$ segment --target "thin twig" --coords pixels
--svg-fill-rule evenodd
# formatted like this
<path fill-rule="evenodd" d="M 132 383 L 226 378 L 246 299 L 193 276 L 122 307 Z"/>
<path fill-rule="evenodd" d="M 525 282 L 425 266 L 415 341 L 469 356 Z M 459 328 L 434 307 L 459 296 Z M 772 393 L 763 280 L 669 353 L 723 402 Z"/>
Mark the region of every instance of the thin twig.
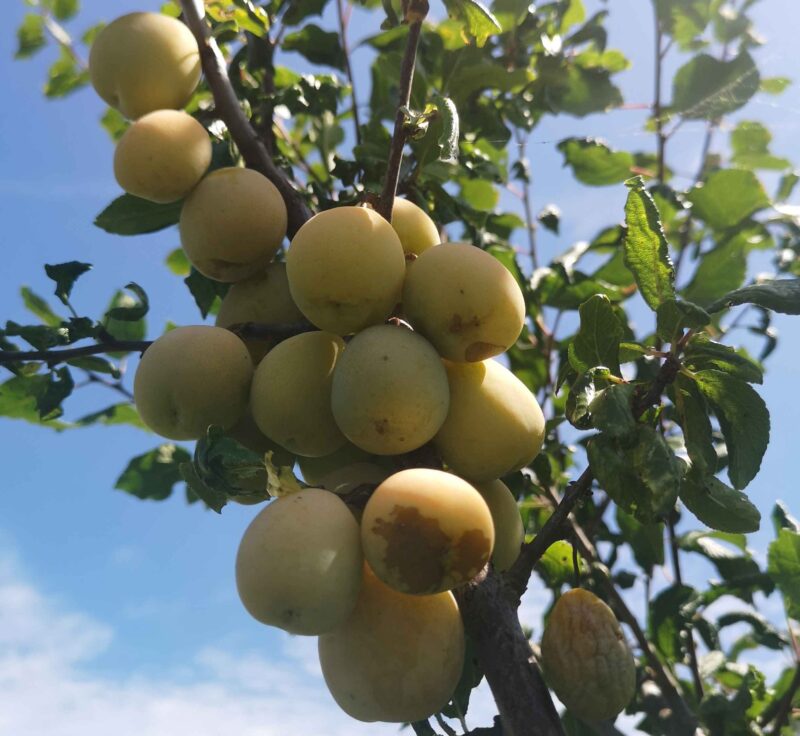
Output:
<path fill-rule="evenodd" d="M 397 191 L 404 148 L 407 136 L 406 127 L 406 114 L 410 101 L 417 52 L 424 13 L 419 18 L 410 23 L 405 52 L 401 65 L 399 98 L 389 156 L 384 184 L 376 210 L 381 215 L 387 220 L 391 220 L 394 201 Z"/>
<path fill-rule="evenodd" d="M 762 728 L 772 723 L 771 735 L 779 736 L 779 735 L 784 726 L 788 725 L 794 699 L 800 690 L 800 663 L 796 668 L 792 679 L 786 692 L 782 695 L 780 699 L 772 703 L 769 707 L 765 709 L 759 720 Z"/>
<path fill-rule="evenodd" d="M 655 47 L 654 96 L 653 113 L 657 142 L 657 177 L 659 184 L 663 184 L 665 177 L 665 152 L 667 137 L 664 132 L 663 125 L 661 92 L 662 88 L 662 66 L 665 55 L 663 47 L 663 35 L 657 6 L 654 3 L 655 39 Z"/>
<path fill-rule="evenodd" d="M 525 217 L 526 229 L 530 256 L 533 270 L 539 269 L 539 261 L 536 240 L 536 223 L 533 216 L 531 201 L 531 189 L 528 175 L 529 169 L 527 158 L 525 155 L 526 137 L 518 127 L 515 131 L 516 142 L 519 148 L 519 155 L 518 162 L 524 173 L 524 177 L 522 180 L 522 192 L 520 198 L 522 199 Z"/>
<path fill-rule="evenodd" d="M 84 58 L 77 52 L 72 38 L 63 26 L 56 21 L 49 12 L 42 12 L 42 16 L 45 29 L 50 35 L 59 45 L 63 49 L 67 52 L 78 67 L 83 71 L 88 70 L 88 64 Z"/>
<path fill-rule="evenodd" d="M 277 187 L 286 205 L 288 214 L 288 234 L 290 238 L 310 218 L 311 213 L 302 194 L 297 191 L 285 173 L 275 165 L 263 143 L 243 111 L 229 79 L 225 61 L 204 17 L 203 0 L 180 0 L 184 21 L 197 40 L 204 74 L 214 97 L 216 113 L 226 125 L 248 167 L 260 172 Z"/>
<path fill-rule="evenodd" d="M 350 58 L 350 52 L 347 37 L 347 30 L 349 18 L 349 14 L 345 15 L 344 0 L 337 0 L 337 11 L 339 27 L 340 41 L 344 55 L 345 72 L 350 86 L 352 105 L 352 112 L 356 145 L 360 145 L 361 139 L 360 124 L 355 79 L 352 70 Z"/>

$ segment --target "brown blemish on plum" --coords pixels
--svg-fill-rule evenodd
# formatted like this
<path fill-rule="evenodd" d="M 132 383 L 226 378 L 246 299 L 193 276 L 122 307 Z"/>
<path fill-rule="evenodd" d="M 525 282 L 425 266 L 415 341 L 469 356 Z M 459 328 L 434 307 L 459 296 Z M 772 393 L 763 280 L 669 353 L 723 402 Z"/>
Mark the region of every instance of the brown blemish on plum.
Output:
<path fill-rule="evenodd" d="M 384 435 L 388 430 L 388 420 L 385 418 L 375 420 L 373 424 L 376 432 L 380 435 Z"/>
<path fill-rule="evenodd" d="M 481 529 L 473 529 L 463 533 L 454 545 L 451 560 L 451 571 L 462 581 L 466 581 L 477 575 L 489 559 L 491 552 L 491 542 Z"/>
<path fill-rule="evenodd" d="M 470 344 L 465 351 L 465 357 L 468 362 L 478 362 L 487 359 L 504 351 L 504 347 L 481 341 Z"/>
<path fill-rule="evenodd" d="M 446 574 L 444 561 L 451 546 L 451 538 L 443 532 L 437 520 L 422 516 L 417 507 L 395 506 L 391 511 L 389 520 L 377 517 L 372 528 L 373 533 L 384 538 L 387 545 L 384 557 L 386 566 L 406 588 L 408 592 L 419 593 L 429 593 L 438 590 Z"/>
<path fill-rule="evenodd" d="M 470 329 L 475 329 L 481 325 L 481 321 L 479 317 L 475 316 L 465 320 L 460 314 L 453 314 L 448 325 L 448 331 L 455 334 L 458 334 Z"/>

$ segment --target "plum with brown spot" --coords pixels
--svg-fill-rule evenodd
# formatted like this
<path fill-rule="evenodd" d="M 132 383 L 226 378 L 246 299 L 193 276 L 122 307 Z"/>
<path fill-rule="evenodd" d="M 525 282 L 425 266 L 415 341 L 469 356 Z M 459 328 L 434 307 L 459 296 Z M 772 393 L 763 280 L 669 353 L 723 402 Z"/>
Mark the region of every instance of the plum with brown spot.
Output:
<path fill-rule="evenodd" d="M 401 592 L 413 594 L 431 594 L 449 590 L 477 575 L 490 558 L 494 543 L 494 528 L 488 506 L 476 489 L 457 476 L 438 470 L 415 468 L 395 473 L 378 486 L 365 508 L 361 526 L 362 544 L 365 556 L 376 575 L 388 585 Z"/>

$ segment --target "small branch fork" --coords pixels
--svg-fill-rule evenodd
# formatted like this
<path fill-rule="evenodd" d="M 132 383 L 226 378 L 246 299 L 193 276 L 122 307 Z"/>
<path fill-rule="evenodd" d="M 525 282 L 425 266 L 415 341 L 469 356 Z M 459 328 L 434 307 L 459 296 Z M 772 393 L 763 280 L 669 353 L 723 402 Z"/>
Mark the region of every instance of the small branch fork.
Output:
<path fill-rule="evenodd" d="M 180 0 L 184 21 L 197 40 L 202 66 L 206 80 L 213 94 L 216 113 L 226 125 L 248 167 L 260 172 L 277 187 L 286 205 L 288 214 L 288 234 L 290 239 L 305 221 L 311 217 L 311 213 L 302 194 L 297 191 L 285 173 L 275 165 L 265 146 L 243 111 L 229 79 L 225 61 L 204 17 L 203 0 Z"/>

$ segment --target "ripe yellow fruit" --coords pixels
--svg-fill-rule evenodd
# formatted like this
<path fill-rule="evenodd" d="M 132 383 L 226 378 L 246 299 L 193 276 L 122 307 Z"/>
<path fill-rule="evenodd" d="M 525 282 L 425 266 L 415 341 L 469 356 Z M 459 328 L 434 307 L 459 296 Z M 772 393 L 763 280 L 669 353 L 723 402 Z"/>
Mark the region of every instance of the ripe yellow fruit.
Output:
<path fill-rule="evenodd" d="M 493 359 L 477 363 L 453 363 L 445 361 L 450 388 L 450 411 L 434 441 L 446 465 L 459 475 L 473 482 L 484 482 L 501 477 L 530 463 L 540 450 L 544 439 L 545 421 L 539 404 L 524 384 L 508 370 Z"/>
<path fill-rule="evenodd" d="M 348 442 L 335 452 L 319 458 L 299 457 L 298 463 L 304 479 L 308 484 L 342 494 L 346 494 L 358 486 L 366 484 L 379 484 L 393 472 L 385 458 L 381 458 L 367 453 Z"/>
<path fill-rule="evenodd" d="M 508 486 L 500 480 L 495 480 L 490 482 L 482 483 L 475 486 L 487 504 L 491 513 L 495 534 L 495 541 L 492 559 L 495 569 L 502 572 L 510 568 L 519 556 L 525 535 L 524 528 L 518 505 Z"/>
<path fill-rule="evenodd" d="M 405 273 L 405 257 L 399 238 L 388 222 L 371 209 L 360 207 L 341 207 L 319 213 L 303 225 L 293 238 L 287 257 L 287 270 L 292 296 L 305 317 L 321 329 L 343 335 L 354 333 L 385 320 L 399 302 Z"/>
<path fill-rule="evenodd" d="M 335 423 L 331 407 L 331 384 L 335 365 L 344 348 L 344 342 L 339 336 L 324 332 L 310 332 L 294 336 L 280 343 L 267 354 L 256 369 L 251 390 L 251 411 L 256 424 L 266 436 L 295 454 L 306 456 L 324 456 L 340 448 L 347 441 Z"/>
<path fill-rule="evenodd" d="M 228 327 L 249 322 L 267 325 L 292 324 L 305 322 L 305 318 L 292 300 L 289 290 L 285 262 L 272 262 L 263 272 L 232 285 L 222 300 L 215 324 L 221 327 Z M 247 337 L 244 341 L 256 365 L 279 340 L 276 336 L 260 338 Z"/>
<path fill-rule="evenodd" d="M 365 557 L 371 568 L 383 582 L 398 591 L 411 594 L 431 594 L 449 590 L 475 577 L 488 562 L 493 548 L 495 534 L 491 513 L 482 496 L 467 482 L 452 474 L 433 469 L 413 468 L 395 473 L 382 483 L 371 496 L 364 510 L 361 527 L 362 543 Z"/>
<path fill-rule="evenodd" d="M 547 681 L 568 710 L 583 720 L 594 722 L 616 717 L 634 697 L 636 682 L 635 662 L 618 622 L 610 608 L 592 593 L 582 589 L 573 589 L 559 598 L 550 615 L 544 633 L 541 646 L 543 668 Z"/>
<path fill-rule="evenodd" d="M 444 421 L 449 407 L 449 393 L 446 372 L 434 348 L 423 338 L 406 328 L 392 325 L 378 325 L 362 331 L 350 341 L 334 372 L 331 398 L 333 414 L 339 427 L 351 442 L 362 449 L 377 455 L 399 454 L 418 448 L 434 436 Z"/>
<path fill-rule="evenodd" d="M 329 690 L 340 707 L 350 716 L 361 721 L 412 722 L 430 717 L 447 704 L 459 680 L 464 660 L 464 636 L 463 627 L 455 600 L 450 592 L 429 596 L 411 596 L 397 592 L 382 583 L 365 567 L 364 582 L 354 611 L 342 627 L 319 638 L 319 656 L 324 677 Z"/>
<path fill-rule="evenodd" d="M 212 172 L 202 180 L 186 199 L 182 208 L 179 227 L 182 245 L 188 258 L 198 271 L 212 279 L 224 282 L 240 281 L 263 271 L 277 252 L 286 233 L 287 211 L 279 191 L 267 178 L 255 170 L 233 167 L 226 167 Z"/>
<path fill-rule="evenodd" d="M 420 255 L 425 250 L 440 243 L 441 239 L 437 227 L 424 210 L 409 200 L 395 198 L 393 206 L 391 224 L 399 238 L 406 254 Z"/>
<path fill-rule="evenodd" d="M 200 78 L 201 67 L 197 43 L 188 28 L 178 20 L 158 13 L 136 12 L 119 17 L 102 30 L 92 44 L 89 61 L 89 68 L 92 85 L 101 98 L 128 118 L 135 119 L 156 110 L 182 108 L 189 102 Z"/>
<path fill-rule="evenodd" d="M 209 136 L 201 124 L 185 112 L 173 110 L 158 110 L 144 116 L 132 124 L 119 141 L 115 150 L 114 161 L 114 172 L 118 183 L 127 193 L 158 203 L 169 203 L 182 199 L 193 189 L 207 171 L 211 161 L 212 150 Z"/>
<path fill-rule="evenodd" d="M 209 326 L 188 326 L 173 329 L 156 340 L 144 353 L 137 369 L 134 382 L 134 401 L 143 421 L 151 430 L 164 437 L 176 440 L 198 439 L 204 435 L 209 425 L 217 425 L 227 429 L 238 422 L 246 410 L 253 371 L 253 366 L 246 348 L 241 340 L 232 333 L 221 328 Z"/>
<path fill-rule="evenodd" d="M 355 606 L 361 586 L 363 561 L 357 523 L 343 501 L 336 495 L 320 489 L 308 488 L 280 497 L 272 502 L 253 519 L 241 540 L 236 559 L 236 582 L 239 595 L 247 611 L 260 622 L 278 627 L 295 634 L 316 635 L 331 631 L 343 625 Z"/>
<path fill-rule="evenodd" d="M 409 266 L 403 293 L 403 310 L 413 327 L 430 340 L 442 356 L 452 361 L 467 362 L 480 361 L 502 353 L 514 344 L 521 331 L 525 317 L 525 303 L 521 290 L 511 273 L 493 256 L 471 244 L 444 244 L 426 251 Z"/>

